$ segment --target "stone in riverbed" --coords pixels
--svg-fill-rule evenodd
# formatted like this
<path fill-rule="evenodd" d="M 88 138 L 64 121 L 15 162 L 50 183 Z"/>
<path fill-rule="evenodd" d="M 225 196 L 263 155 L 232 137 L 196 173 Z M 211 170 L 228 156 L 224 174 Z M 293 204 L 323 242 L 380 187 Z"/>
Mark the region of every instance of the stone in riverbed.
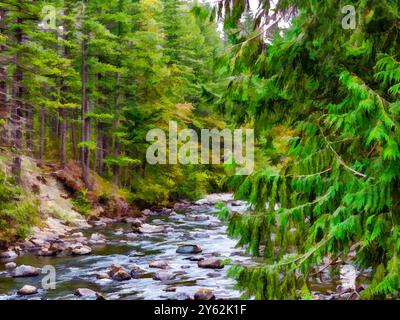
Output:
<path fill-rule="evenodd" d="M 152 268 L 167 269 L 169 267 L 169 263 L 167 261 L 163 260 L 159 260 L 155 261 L 151 261 L 149 264 L 149 267 Z"/>
<path fill-rule="evenodd" d="M 76 295 L 76 296 L 88 298 L 92 298 L 96 297 L 96 292 L 90 289 L 86 288 L 79 288 L 77 289 L 76 290 L 74 294 Z"/>
<path fill-rule="evenodd" d="M 151 210 L 147 209 L 146 209 L 142 211 L 143 215 L 148 216 L 152 215 L 153 213 Z"/>
<path fill-rule="evenodd" d="M 119 265 L 113 265 L 112 264 L 110 272 L 108 273 L 111 278 L 116 281 L 127 281 L 131 279 L 131 275 Z"/>
<path fill-rule="evenodd" d="M 92 245 L 98 245 L 105 244 L 106 242 L 105 237 L 102 235 L 98 233 L 95 233 L 91 235 L 89 242 Z"/>
<path fill-rule="evenodd" d="M 79 246 L 78 246 L 72 249 L 72 255 L 89 255 L 92 251 L 92 249 L 90 247 L 83 245 Z"/>
<path fill-rule="evenodd" d="M 55 256 L 57 255 L 57 251 L 54 251 L 49 248 L 44 248 L 42 249 L 37 252 L 37 256 L 48 257 Z"/>
<path fill-rule="evenodd" d="M 211 272 L 213 273 L 208 273 L 207 276 L 211 278 L 216 278 L 221 276 L 221 274 L 217 272 Z"/>
<path fill-rule="evenodd" d="M 13 269 L 17 267 L 15 266 L 17 266 L 15 262 L 10 262 L 5 264 L 5 268 L 9 269 Z"/>
<path fill-rule="evenodd" d="M 144 270 L 138 266 L 135 265 L 131 267 L 131 269 L 130 274 L 133 279 L 138 279 L 142 276 L 141 275 L 145 273 L 145 270 Z"/>
<path fill-rule="evenodd" d="M 176 291 L 176 287 L 170 286 L 169 286 L 164 289 L 163 290 L 163 291 L 168 292 L 175 292 Z"/>
<path fill-rule="evenodd" d="M 165 231 L 165 227 L 163 226 L 154 226 L 147 224 L 143 224 L 139 229 L 138 227 L 138 232 L 147 234 L 146 233 L 150 234 L 155 233 L 161 233 Z"/>
<path fill-rule="evenodd" d="M 187 260 L 196 262 L 206 259 L 202 256 L 192 256 L 184 259 Z"/>
<path fill-rule="evenodd" d="M 100 272 L 96 274 L 96 279 L 99 280 L 109 279 L 111 278 L 109 274 L 105 272 Z"/>
<path fill-rule="evenodd" d="M 81 238 L 85 237 L 84 236 L 82 232 L 77 232 L 75 233 L 74 233 L 70 236 L 72 237 Z"/>
<path fill-rule="evenodd" d="M 223 269 L 224 267 L 222 260 L 218 259 L 216 259 L 210 258 L 212 259 L 207 259 L 199 261 L 198 262 L 198 267 L 202 268 L 219 269 Z"/>
<path fill-rule="evenodd" d="M 182 245 L 177 248 L 176 253 L 185 254 L 194 254 L 201 253 L 202 251 L 202 250 L 199 246 L 195 245 L 191 245 L 187 244 L 189 245 Z"/>
<path fill-rule="evenodd" d="M 212 290 L 208 289 L 200 289 L 195 293 L 194 298 L 196 300 L 214 300 L 215 298 L 215 296 Z"/>
<path fill-rule="evenodd" d="M 37 293 L 38 291 L 36 287 L 29 285 L 25 285 L 20 289 L 17 291 L 18 295 L 32 295 Z"/>
<path fill-rule="evenodd" d="M 20 265 L 22 266 L 19 266 L 13 271 L 12 276 L 15 277 L 34 277 L 39 276 L 40 272 L 40 269 L 30 266 L 24 265 Z"/>
<path fill-rule="evenodd" d="M 153 279 L 159 281 L 165 281 L 174 280 L 176 277 L 176 275 L 172 273 L 164 271 L 160 271 L 162 272 L 158 272 L 154 275 Z"/>
<path fill-rule="evenodd" d="M 131 279 L 131 275 L 127 272 L 125 270 L 121 270 L 113 274 L 112 279 L 118 281 L 127 281 Z"/>
<path fill-rule="evenodd" d="M 14 252 L 14 251 L 11 250 L 7 251 L 0 253 L 0 259 L 4 259 L 11 260 L 16 259 L 18 255 Z"/>
<path fill-rule="evenodd" d="M 202 233 L 196 232 L 198 233 L 194 233 L 193 235 L 195 238 L 199 238 L 203 239 L 211 237 L 210 236 L 210 235 L 206 233 Z"/>
<path fill-rule="evenodd" d="M 207 215 L 201 214 L 203 215 L 188 215 L 186 216 L 186 220 L 190 221 L 194 221 L 198 222 L 202 221 L 206 221 L 210 219 L 211 218 Z"/>

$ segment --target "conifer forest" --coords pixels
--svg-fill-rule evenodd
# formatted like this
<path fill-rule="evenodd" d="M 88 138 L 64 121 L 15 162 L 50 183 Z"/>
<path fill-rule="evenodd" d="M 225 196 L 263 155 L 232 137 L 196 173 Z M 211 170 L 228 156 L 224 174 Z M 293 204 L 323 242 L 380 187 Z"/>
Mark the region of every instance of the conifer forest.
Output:
<path fill-rule="evenodd" d="M 4 0 L 0 0 L 0 300 L 398 300 L 400 296 L 400 0 Z"/>

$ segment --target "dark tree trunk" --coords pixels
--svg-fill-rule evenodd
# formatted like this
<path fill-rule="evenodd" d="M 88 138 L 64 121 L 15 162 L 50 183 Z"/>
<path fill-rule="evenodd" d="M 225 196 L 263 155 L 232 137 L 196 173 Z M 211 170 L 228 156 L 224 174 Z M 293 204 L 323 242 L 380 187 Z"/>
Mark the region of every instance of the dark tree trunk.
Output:
<path fill-rule="evenodd" d="M 66 143 L 67 125 L 67 118 L 65 109 L 61 109 L 60 112 L 61 121 L 60 132 L 60 158 L 61 166 L 63 167 L 65 166 L 67 161 L 66 151 L 66 147 L 67 141 Z"/>
<path fill-rule="evenodd" d="M 87 61 L 87 57 L 88 43 L 85 30 L 84 29 L 83 35 L 82 46 L 81 50 L 82 50 L 81 72 L 82 92 L 81 121 L 82 121 L 81 130 L 81 140 L 82 144 L 81 149 L 81 160 L 82 178 L 86 188 L 89 190 L 91 188 L 90 179 L 89 165 L 90 157 L 90 150 L 87 144 L 89 143 L 90 139 L 90 120 L 87 115 L 89 111 L 90 106 L 88 94 L 87 83 L 89 76 Z"/>
<path fill-rule="evenodd" d="M 33 111 L 31 106 L 27 105 L 25 105 L 26 112 L 25 125 L 25 137 L 26 141 L 27 153 L 30 156 L 34 155 L 33 154 L 33 141 L 32 139 L 34 126 L 33 128 Z"/>
<path fill-rule="evenodd" d="M 7 125 L 6 127 L 8 116 L 7 91 L 7 69 L 5 65 L 0 65 L 0 119 L 3 120 L 0 126 L 0 145 L 6 145 L 9 143 L 7 137 L 8 136 L 7 131 Z M 0 34 L 3 34 L 6 29 L 5 22 L 6 10 L 0 7 Z M 2 54 L 4 50 L 5 52 L 5 47 L 0 44 L 0 57 Z"/>
<path fill-rule="evenodd" d="M 71 116 L 72 120 L 70 126 L 70 130 L 71 142 L 73 154 L 73 159 L 76 160 L 78 159 L 78 154 L 76 141 L 75 126 L 75 112 L 73 111 Z"/>
<path fill-rule="evenodd" d="M 97 126 L 97 139 L 96 158 L 97 168 L 98 166 L 97 172 L 101 175 L 105 174 L 104 173 L 104 145 L 103 147 L 104 137 L 103 126 L 100 122 Z"/>
<path fill-rule="evenodd" d="M 41 161 L 44 157 L 45 147 L 46 136 L 45 125 L 45 111 L 44 107 L 41 107 L 39 114 L 40 129 L 39 148 L 39 158 Z"/>
<path fill-rule="evenodd" d="M 114 130 L 118 130 L 118 129 L 120 125 L 120 105 L 121 95 L 119 85 L 120 87 L 120 73 L 116 73 L 116 86 L 115 107 L 115 108 Z M 120 144 L 117 136 L 116 137 L 115 133 L 113 139 L 114 153 L 113 155 L 116 161 L 119 156 L 120 156 Z M 119 182 L 120 167 L 118 164 L 114 164 L 112 168 L 113 174 L 113 180 L 114 184 L 118 186 Z"/>
<path fill-rule="evenodd" d="M 23 75 L 23 71 L 20 65 L 19 53 L 17 52 L 15 55 L 15 63 L 16 69 L 13 76 L 13 91 L 12 112 L 11 117 L 13 136 L 13 142 L 15 149 L 15 156 L 13 161 L 12 170 L 15 179 L 18 184 L 21 178 L 21 164 L 22 142 L 22 133 L 23 105 L 22 101 L 23 95 L 23 89 L 22 85 Z M 22 30 L 20 26 L 23 22 L 21 18 L 17 18 L 16 22 L 15 35 L 15 40 L 18 45 L 22 45 L 23 37 Z"/>

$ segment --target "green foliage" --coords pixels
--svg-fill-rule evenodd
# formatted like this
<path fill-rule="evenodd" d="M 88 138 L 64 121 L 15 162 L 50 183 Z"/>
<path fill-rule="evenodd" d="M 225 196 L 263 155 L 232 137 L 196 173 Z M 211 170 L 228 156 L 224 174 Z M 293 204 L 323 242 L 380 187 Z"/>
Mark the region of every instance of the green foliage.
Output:
<path fill-rule="evenodd" d="M 278 1 L 276 10 L 284 16 L 292 6 L 298 10 L 288 29 L 279 34 L 275 33 L 271 45 L 263 44 L 259 36 L 230 39 L 235 43 L 229 67 L 232 79 L 220 102 L 221 107 L 238 123 L 254 124 L 260 142 L 280 140 L 274 130 L 278 125 L 288 129 L 290 138 L 287 142 L 288 156 L 268 165 L 257 163 L 258 170 L 251 177 L 231 180 L 237 190 L 235 197 L 249 201 L 253 208 L 243 215 L 224 212 L 220 215 L 229 219 L 229 233 L 240 238 L 239 243 L 251 253 L 264 256 L 265 263 L 261 267 L 233 268 L 232 273 L 247 298 L 253 296 L 257 299 L 281 299 L 310 298 L 308 284 L 309 276 L 316 272 L 324 257 L 342 255 L 346 256 L 353 245 L 356 249 L 356 263 L 360 269 L 373 267 L 373 279 L 367 290 L 362 293 L 362 298 L 396 298 L 399 286 L 399 205 L 399 121 L 400 45 L 398 29 L 399 9 L 394 1 L 367 2 L 363 1 L 352 1 L 358 12 L 357 29 L 343 30 L 338 14 L 339 8 L 349 3 L 337 2 Z M 233 3 L 234 8 L 228 20 L 230 32 L 245 9 Z M 276 155 L 273 144 L 263 144 L 266 156 Z"/>
<path fill-rule="evenodd" d="M 78 191 L 72 200 L 73 208 L 80 213 L 86 216 L 89 215 L 92 208 L 91 205 L 91 201 L 88 199 L 87 194 L 87 190 L 83 189 L 83 190 Z"/>
<path fill-rule="evenodd" d="M 30 235 L 30 228 L 39 223 L 38 212 L 38 204 L 36 199 L 31 199 L 20 190 L 11 179 L 8 178 L 2 171 L 0 174 L 0 239 L 1 241 L 13 239 L 14 237 L 18 237 L 24 239 Z"/>

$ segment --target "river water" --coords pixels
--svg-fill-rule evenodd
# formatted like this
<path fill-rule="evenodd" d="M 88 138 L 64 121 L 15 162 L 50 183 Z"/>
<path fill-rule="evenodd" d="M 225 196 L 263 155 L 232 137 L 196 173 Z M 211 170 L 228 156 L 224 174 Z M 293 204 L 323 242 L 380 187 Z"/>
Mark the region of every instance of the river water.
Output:
<path fill-rule="evenodd" d="M 194 244 L 200 246 L 204 252 L 195 255 L 201 257 L 216 257 L 221 260 L 229 259 L 234 263 L 246 265 L 254 264 L 255 260 L 244 254 L 242 250 L 235 248 L 236 241 L 228 237 L 226 233 L 226 227 L 216 216 L 217 211 L 213 206 L 201 205 L 190 207 L 189 211 L 179 212 L 171 216 L 151 216 L 147 222 L 152 225 L 162 225 L 167 227 L 167 232 L 156 234 L 139 234 L 133 233 L 130 224 L 113 224 L 103 227 L 96 227 L 83 232 L 88 238 L 93 233 L 98 233 L 104 235 L 107 241 L 105 245 L 94 246 L 91 255 L 75 257 L 68 256 L 50 257 L 40 257 L 33 255 L 25 255 L 18 257 L 15 261 L 17 265 L 28 265 L 41 268 L 47 265 L 55 266 L 56 273 L 56 288 L 52 290 L 45 290 L 41 289 L 42 276 L 29 278 L 12 278 L 5 270 L 4 264 L 0 264 L 0 299 L 80 299 L 73 294 L 77 288 L 88 288 L 98 292 L 108 299 L 185 299 L 189 295 L 193 295 L 199 288 L 209 288 L 213 291 L 217 299 L 235 299 L 240 298 L 240 292 L 234 289 L 235 281 L 226 275 L 228 267 L 219 270 L 198 268 L 196 261 L 188 260 L 193 255 L 176 254 L 177 247 L 182 244 Z M 122 265 L 128 269 L 135 265 L 146 271 L 139 278 L 121 282 L 109 280 L 97 280 L 95 275 L 99 272 L 107 272 L 112 264 Z M 176 279 L 169 281 L 159 281 L 153 280 L 153 274 L 159 270 L 148 267 L 150 262 L 155 260 L 165 260 L 169 262 L 170 267 L 168 271 L 176 274 Z M 26 297 L 22 297 L 17 294 L 18 289 L 27 284 L 39 288 L 38 294 Z M 176 287 L 176 292 L 167 292 L 163 290 L 170 286 Z M 192 221 L 194 216 L 201 216 L 203 221 Z"/>

